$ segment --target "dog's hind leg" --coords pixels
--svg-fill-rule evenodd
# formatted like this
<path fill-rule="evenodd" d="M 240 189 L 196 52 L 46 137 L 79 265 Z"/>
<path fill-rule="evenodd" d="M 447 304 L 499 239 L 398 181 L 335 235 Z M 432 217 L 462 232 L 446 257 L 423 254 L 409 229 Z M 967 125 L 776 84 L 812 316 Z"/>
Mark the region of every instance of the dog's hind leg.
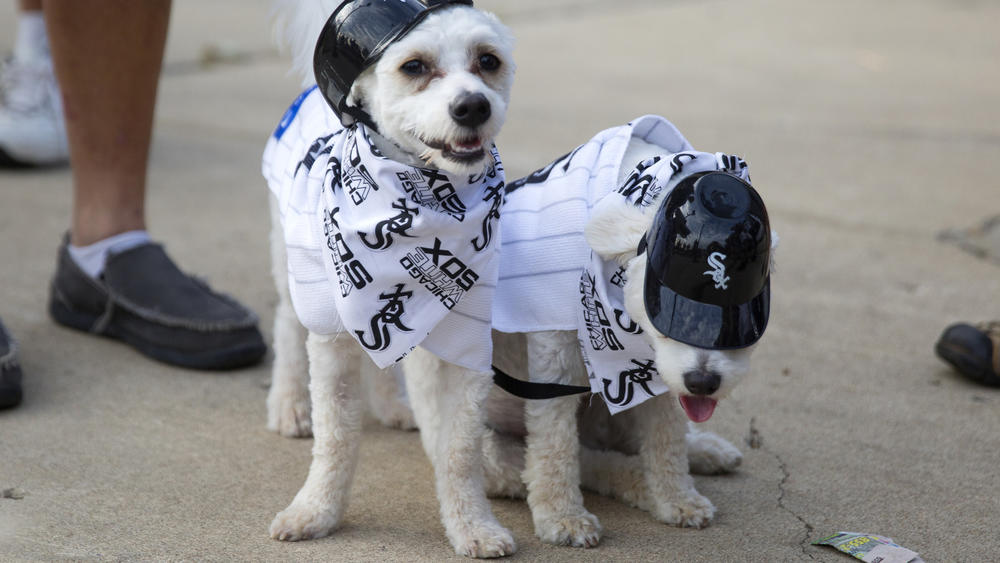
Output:
<path fill-rule="evenodd" d="M 692 473 L 702 475 L 714 475 L 730 473 L 742 463 L 743 456 L 739 449 L 720 436 L 712 432 L 699 430 L 689 421 L 686 439 L 690 469 Z"/>
<path fill-rule="evenodd" d="M 576 413 L 579 405 L 579 395 L 552 399 L 527 401 L 525 408 L 525 424 L 527 429 L 524 479 L 528 490 L 527 500 L 532 512 L 536 535 L 546 543 L 579 547 L 592 547 L 600 542 L 601 527 L 597 518 L 585 509 L 580 489 L 579 442 Z M 572 383 L 575 375 L 581 378 L 586 372 L 579 353 L 575 332 L 554 331 L 529 334 L 527 338 L 528 371 L 532 381 L 548 383 Z"/>
<path fill-rule="evenodd" d="M 490 374 L 476 373 L 444 362 L 425 350 L 417 347 L 404 364 L 408 392 L 424 448 L 434 468 L 442 521 L 448 538 L 457 553 L 468 557 L 489 558 L 510 555 L 517 550 L 511 532 L 500 525 L 493 514 L 485 492 L 483 461 L 483 437 L 485 430 L 485 401 L 492 385 Z"/>
<path fill-rule="evenodd" d="M 652 505 L 640 457 L 612 450 L 596 450 L 583 446 L 581 450 L 581 483 L 583 488 L 605 496 L 612 497 L 642 510 L 651 511 Z M 687 439 L 690 472 L 701 475 L 715 475 L 730 472 L 742 462 L 742 455 L 737 448 L 721 437 L 711 432 L 697 430 L 690 424 Z"/>
<path fill-rule="evenodd" d="M 488 497 L 521 498 L 526 498 L 527 492 L 522 476 L 524 466 L 525 446 L 521 440 L 501 434 L 488 428 L 483 438 L 484 468 L 486 493 Z"/>
<path fill-rule="evenodd" d="M 635 407 L 640 422 L 641 442 L 639 456 L 649 496 L 649 509 L 653 516 L 664 523 L 684 527 L 705 527 L 715 514 L 715 508 L 710 501 L 696 490 L 689 469 L 686 436 L 688 428 L 687 419 L 675 397 L 671 393 L 647 401 Z"/>
<path fill-rule="evenodd" d="M 270 527 L 271 538 L 293 541 L 323 537 L 332 532 L 340 521 L 347 505 L 348 494 L 356 465 L 361 434 L 363 403 L 361 396 L 359 358 L 361 353 L 356 343 L 347 334 L 331 337 L 310 334 L 307 341 L 310 365 L 310 382 L 309 389 L 312 399 L 314 441 L 312 461 L 306 481 L 288 508 L 277 515 Z"/>
<path fill-rule="evenodd" d="M 581 486 L 590 491 L 617 499 L 639 509 L 650 511 L 651 503 L 641 462 L 639 456 L 626 454 L 611 450 L 596 450 L 583 446 L 581 450 Z"/>
<path fill-rule="evenodd" d="M 384 426 L 406 430 L 412 430 L 417 428 L 407 396 L 402 368 L 398 364 L 381 371 L 367 356 L 362 358 L 362 384 L 364 388 L 368 405 L 371 412 Z"/>
<path fill-rule="evenodd" d="M 270 199 L 271 219 L 271 249 L 272 271 L 278 298 L 274 321 L 273 341 L 274 359 L 272 369 L 271 384 L 266 402 L 268 422 L 267 428 L 288 437 L 309 437 L 312 433 L 310 411 L 308 360 L 306 353 L 307 330 L 299 323 L 291 302 L 287 269 L 287 253 L 279 216 L 277 199 L 272 195 Z"/>

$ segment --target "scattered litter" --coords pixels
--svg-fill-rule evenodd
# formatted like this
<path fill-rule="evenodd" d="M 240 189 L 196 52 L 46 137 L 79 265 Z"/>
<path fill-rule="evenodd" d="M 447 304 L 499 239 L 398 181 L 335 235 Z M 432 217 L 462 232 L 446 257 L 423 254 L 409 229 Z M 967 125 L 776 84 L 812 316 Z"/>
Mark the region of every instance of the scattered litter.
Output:
<path fill-rule="evenodd" d="M 865 534 L 849 532 L 839 532 L 839 533 L 813 542 L 813 545 L 827 545 L 868 563 L 925 563 L 918 553 L 898 545 L 891 538 L 870 534 Z"/>
<path fill-rule="evenodd" d="M 755 418 L 751 417 L 750 421 L 749 434 L 747 440 L 748 446 L 752 449 L 759 449 L 762 445 L 762 437 L 756 427 L 755 422 Z"/>
<path fill-rule="evenodd" d="M 25 492 L 19 489 L 15 488 L 8 488 L 0 491 L 0 499 L 5 499 L 20 500 L 25 497 Z"/>

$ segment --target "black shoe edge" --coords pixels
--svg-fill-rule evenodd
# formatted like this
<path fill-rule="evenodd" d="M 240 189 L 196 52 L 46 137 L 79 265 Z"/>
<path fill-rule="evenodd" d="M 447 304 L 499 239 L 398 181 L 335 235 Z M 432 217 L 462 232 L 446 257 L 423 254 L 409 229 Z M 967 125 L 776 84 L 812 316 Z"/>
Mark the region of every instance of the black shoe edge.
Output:
<path fill-rule="evenodd" d="M 17 406 L 23 401 L 23 393 L 21 384 L 22 374 L 19 364 L 10 364 L 6 367 L 0 366 L 0 410 L 12 408 Z"/>
<path fill-rule="evenodd" d="M 939 342 L 935 348 L 937 355 L 951 365 L 957 371 L 975 381 L 984 385 L 991 386 L 1000 387 L 1000 377 L 994 374 L 991 366 L 985 366 L 969 357 L 964 350 L 958 350 L 943 343 Z"/>
<path fill-rule="evenodd" d="M 226 371 L 251 366 L 261 362 L 268 348 L 261 337 L 252 342 L 240 343 L 227 348 L 207 350 L 202 352 L 180 351 L 152 343 L 133 333 L 116 330 L 113 322 L 100 336 L 118 340 L 132 347 L 145 356 L 166 364 L 184 368 L 207 371 Z M 74 311 L 56 299 L 51 299 L 49 306 L 50 316 L 59 324 L 77 330 L 93 334 L 92 329 L 99 320 L 98 316 Z M 256 328 L 245 330 L 259 334 Z"/>

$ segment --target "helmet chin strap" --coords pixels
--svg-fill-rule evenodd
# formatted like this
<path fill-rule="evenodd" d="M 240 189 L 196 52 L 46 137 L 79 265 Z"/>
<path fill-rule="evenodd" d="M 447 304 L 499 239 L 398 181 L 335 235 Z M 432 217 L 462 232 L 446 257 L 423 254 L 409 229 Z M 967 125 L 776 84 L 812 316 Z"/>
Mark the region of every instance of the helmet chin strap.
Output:
<path fill-rule="evenodd" d="M 636 249 L 637 257 L 641 255 L 646 251 L 648 243 L 647 239 L 645 234 L 640 240 L 637 246 L 637 251 Z"/>
<path fill-rule="evenodd" d="M 359 106 L 354 106 L 348 105 L 345 98 L 341 103 L 339 109 L 342 114 L 350 116 L 355 122 L 359 122 L 364 124 L 373 131 L 379 132 L 378 128 L 375 123 L 370 114 Z"/>

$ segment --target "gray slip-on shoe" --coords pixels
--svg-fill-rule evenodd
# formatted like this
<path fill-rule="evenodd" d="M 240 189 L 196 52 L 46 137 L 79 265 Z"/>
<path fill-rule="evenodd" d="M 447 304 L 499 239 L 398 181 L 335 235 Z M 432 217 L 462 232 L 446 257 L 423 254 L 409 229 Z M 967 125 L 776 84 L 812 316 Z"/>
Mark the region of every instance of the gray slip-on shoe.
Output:
<path fill-rule="evenodd" d="M 22 401 L 22 390 L 21 385 L 22 373 L 17 358 L 17 345 L 0 320 L 0 409 L 12 408 Z"/>
<path fill-rule="evenodd" d="M 59 250 L 56 272 L 51 285 L 49 311 L 55 322 L 68 327 L 120 340 L 147 356 L 162 362 L 191 369 L 220 370 L 238 368 L 258 363 L 266 353 L 266 346 L 257 327 L 258 317 L 232 298 L 214 291 L 205 283 L 180 271 L 159 244 L 147 244 L 110 256 L 99 279 L 95 280 L 82 271 L 69 254 L 67 236 Z"/>

